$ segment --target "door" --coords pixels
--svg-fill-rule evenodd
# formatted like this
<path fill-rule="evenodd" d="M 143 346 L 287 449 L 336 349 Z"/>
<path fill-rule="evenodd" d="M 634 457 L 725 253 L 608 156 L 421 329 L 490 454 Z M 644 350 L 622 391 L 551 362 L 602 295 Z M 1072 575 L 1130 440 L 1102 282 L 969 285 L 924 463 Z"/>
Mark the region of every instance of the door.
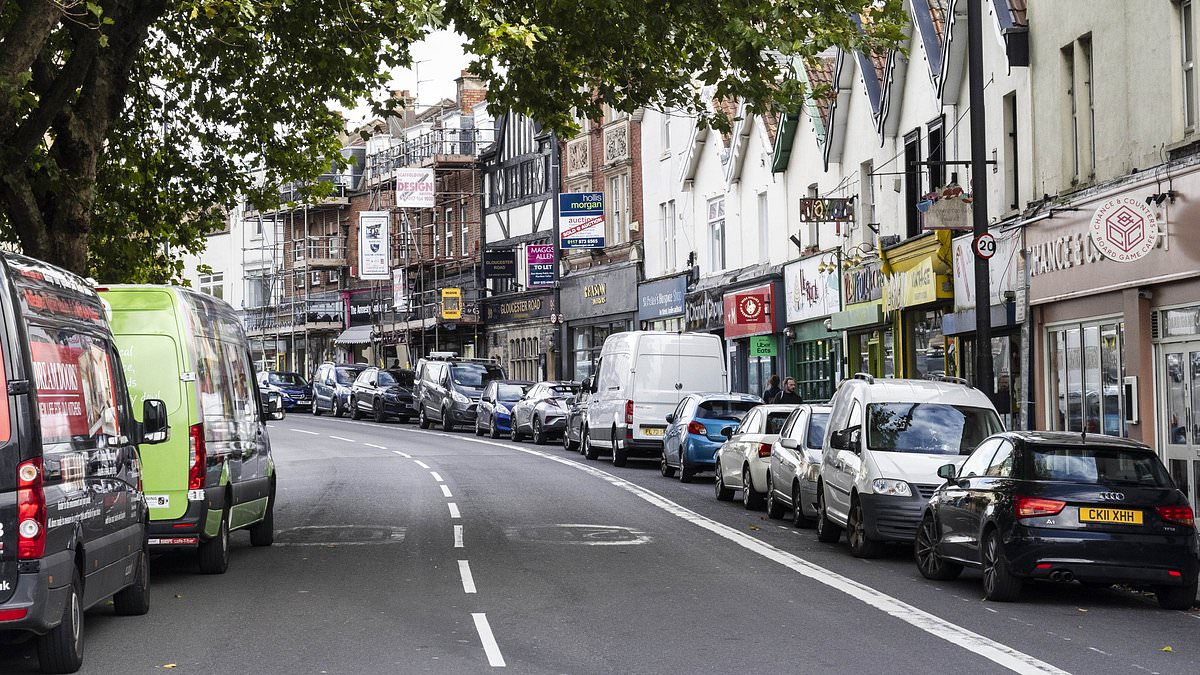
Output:
<path fill-rule="evenodd" d="M 972 521 L 972 504 L 978 493 L 984 486 L 989 465 L 1002 441 L 996 440 L 981 445 L 970 455 L 960 468 L 956 479 L 951 480 L 943 489 L 939 513 L 941 531 L 942 553 L 948 556 L 972 560 L 976 559 L 972 546 L 976 528 Z"/>
<path fill-rule="evenodd" d="M 1196 504 L 1196 477 L 1200 475 L 1200 341 L 1163 345 L 1161 352 L 1159 380 L 1163 383 L 1163 419 L 1161 425 L 1164 435 L 1164 458 L 1174 481 L 1192 504 Z"/>
<path fill-rule="evenodd" d="M 682 444 L 682 430 L 686 427 L 686 423 L 682 421 L 684 411 L 690 399 L 685 396 L 671 413 L 674 417 L 674 422 L 668 424 L 664 433 L 663 442 L 664 446 L 663 453 L 664 459 L 672 459 L 676 461 L 671 464 L 677 464 L 680 460 Z"/>
<path fill-rule="evenodd" d="M 800 408 L 792 412 L 779 434 L 779 443 L 775 445 L 770 460 L 770 472 L 776 489 L 780 491 L 784 500 L 790 503 L 791 499 L 791 485 L 795 478 L 800 461 L 799 453 L 804 453 L 802 433 L 807 427 L 807 419 L 808 409 Z M 788 448 L 783 446 L 781 442 L 788 439 L 796 441 L 798 445 L 794 448 Z"/>

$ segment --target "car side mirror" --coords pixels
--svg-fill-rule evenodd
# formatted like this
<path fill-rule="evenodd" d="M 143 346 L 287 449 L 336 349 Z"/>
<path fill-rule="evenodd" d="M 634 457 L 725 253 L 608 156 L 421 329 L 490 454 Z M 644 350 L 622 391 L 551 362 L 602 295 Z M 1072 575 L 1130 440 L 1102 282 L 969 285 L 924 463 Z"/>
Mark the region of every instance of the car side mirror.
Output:
<path fill-rule="evenodd" d="M 957 467 L 953 464 L 943 464 L 937 470 L 938 477 L 948 481 L 953 480 L 957 474 Z"/>
<path fill-rule="evenodd" d="M 594 383 L 592 377 L 585 377 L 581 384 L 582 391 L 590 393 L 594 391 L 593 387 Z"/>
<path fill-rule="evenodd" d="M 669 424 L 674 424 L 677 418 L 673 413 L 667 415 L 666 414 L 665 421 Z"/>
<path fill-rule="evenodd" d="M 145 399 L 143 405 L 141 444 L 159 444 L 169 440 L 169 427 L 167 411 L 164 401 L 157 399 Z"/>
<path fill-rule="evenodd" d="M 830 445 L 833 449 L 842 450 L 849 450 L 856 453 L 860 452 L 861 431 L 860 427 L 857 426 L 835 431 L 830 434 Z"/>
<path fill-rule="evenodd" d="M 283 405 L 282 396 L 278 393 L 272 392 L 268 394 L 265 410 L 263 410 L 263 418 L 266 420 L 283 420 L 285 416 Z"/>
<path fill-rule="evenodd" d="M 781 447 L 791 450 L 795 450 L 798 448 L 799 444 L 796 439 L 788 438 L 781 438 L 779 441 Z"/>
<path fill-rule="evenodd" d="M 730 439 L 732 436 L 734 431 L 734 427 L 728 426 L 721 429 L 721 435 L 727 439 Z"/>

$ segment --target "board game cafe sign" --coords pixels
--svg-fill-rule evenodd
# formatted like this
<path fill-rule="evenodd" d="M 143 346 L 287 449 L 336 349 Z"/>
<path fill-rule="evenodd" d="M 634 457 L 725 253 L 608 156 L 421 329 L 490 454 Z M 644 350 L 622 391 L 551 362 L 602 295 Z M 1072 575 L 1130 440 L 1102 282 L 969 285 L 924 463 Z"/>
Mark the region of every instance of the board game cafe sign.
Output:
<path fill-rule="evenodd" d="M 1087 230 L 1070 232 L 1043 242 L 1032 242 L 1028 245 L 1029 273 L 1032 277 L 1108 260 L 1120 263 L 1135 262 L 1150 254 L 1159 245 L 1160 229 L 1156 215 L 1143 200 L 1132 197 L 1115 197 L 1104 201 L 1098 206 L 1088 224 Z"/>

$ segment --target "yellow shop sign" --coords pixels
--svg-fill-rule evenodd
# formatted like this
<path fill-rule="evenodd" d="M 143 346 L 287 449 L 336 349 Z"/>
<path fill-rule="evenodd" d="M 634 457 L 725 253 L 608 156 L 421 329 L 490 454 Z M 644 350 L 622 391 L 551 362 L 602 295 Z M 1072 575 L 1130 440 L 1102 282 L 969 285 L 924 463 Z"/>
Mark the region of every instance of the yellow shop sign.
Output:
<path fill-rule="evenodd" d="M 941 291 L 943 276 L 936 274 L 932 258 L 926 258 L 906 271 L 895 271 L 890 275 L 886 275 L 883 282 L 884 311 L 889 312 L 899 309 L 932 303 L 943 297 L 949 297 L 948 293 Z"/>

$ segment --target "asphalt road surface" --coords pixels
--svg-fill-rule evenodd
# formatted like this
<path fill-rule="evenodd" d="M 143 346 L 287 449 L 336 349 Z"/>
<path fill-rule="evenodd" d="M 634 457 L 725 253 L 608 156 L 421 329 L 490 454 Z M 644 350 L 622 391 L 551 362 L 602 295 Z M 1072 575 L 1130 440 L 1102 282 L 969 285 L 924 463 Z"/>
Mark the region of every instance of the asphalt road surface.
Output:
<path fill-rule="evenodd" d="M 1020 603 L 984 603 L 977 572 L 944 584 L 921 579 L 906 547 L 873 561 L 850 558 L 845 546 L 820 544 L 812 533 L 714 499 L 710 477 L 688 485 L 662 478 L 649 462 L 618 469 L 606 461 L 590 462 L 558 445 L 534 446 L 385 424 L 294 414 L 270 427 L 279 478 L 276 546 L 253 549 L 245 533 L 235 535 L 230 570 L 223 576 L 201 576 L 186 556 L 162 556 L 152 560 L 153 607 L 146 617 L 115 617 L 107 604 L 87 614 L 85 673 L 281 673 L 286 675 L 372 673 L 484 673 L 502 669 L 524 673 L 892 673 L 896 672 L 1045 673 L 1194 673 L 1200 670 L 1200 612 L 1162 612 L 1151 597 L 1123 590 L 1090 590 L 1078 585 L 1039 585 L 1027 590 Z M 0 651 L 0 673 L 37 672 L 32 648 L 16 646 Z"/>

